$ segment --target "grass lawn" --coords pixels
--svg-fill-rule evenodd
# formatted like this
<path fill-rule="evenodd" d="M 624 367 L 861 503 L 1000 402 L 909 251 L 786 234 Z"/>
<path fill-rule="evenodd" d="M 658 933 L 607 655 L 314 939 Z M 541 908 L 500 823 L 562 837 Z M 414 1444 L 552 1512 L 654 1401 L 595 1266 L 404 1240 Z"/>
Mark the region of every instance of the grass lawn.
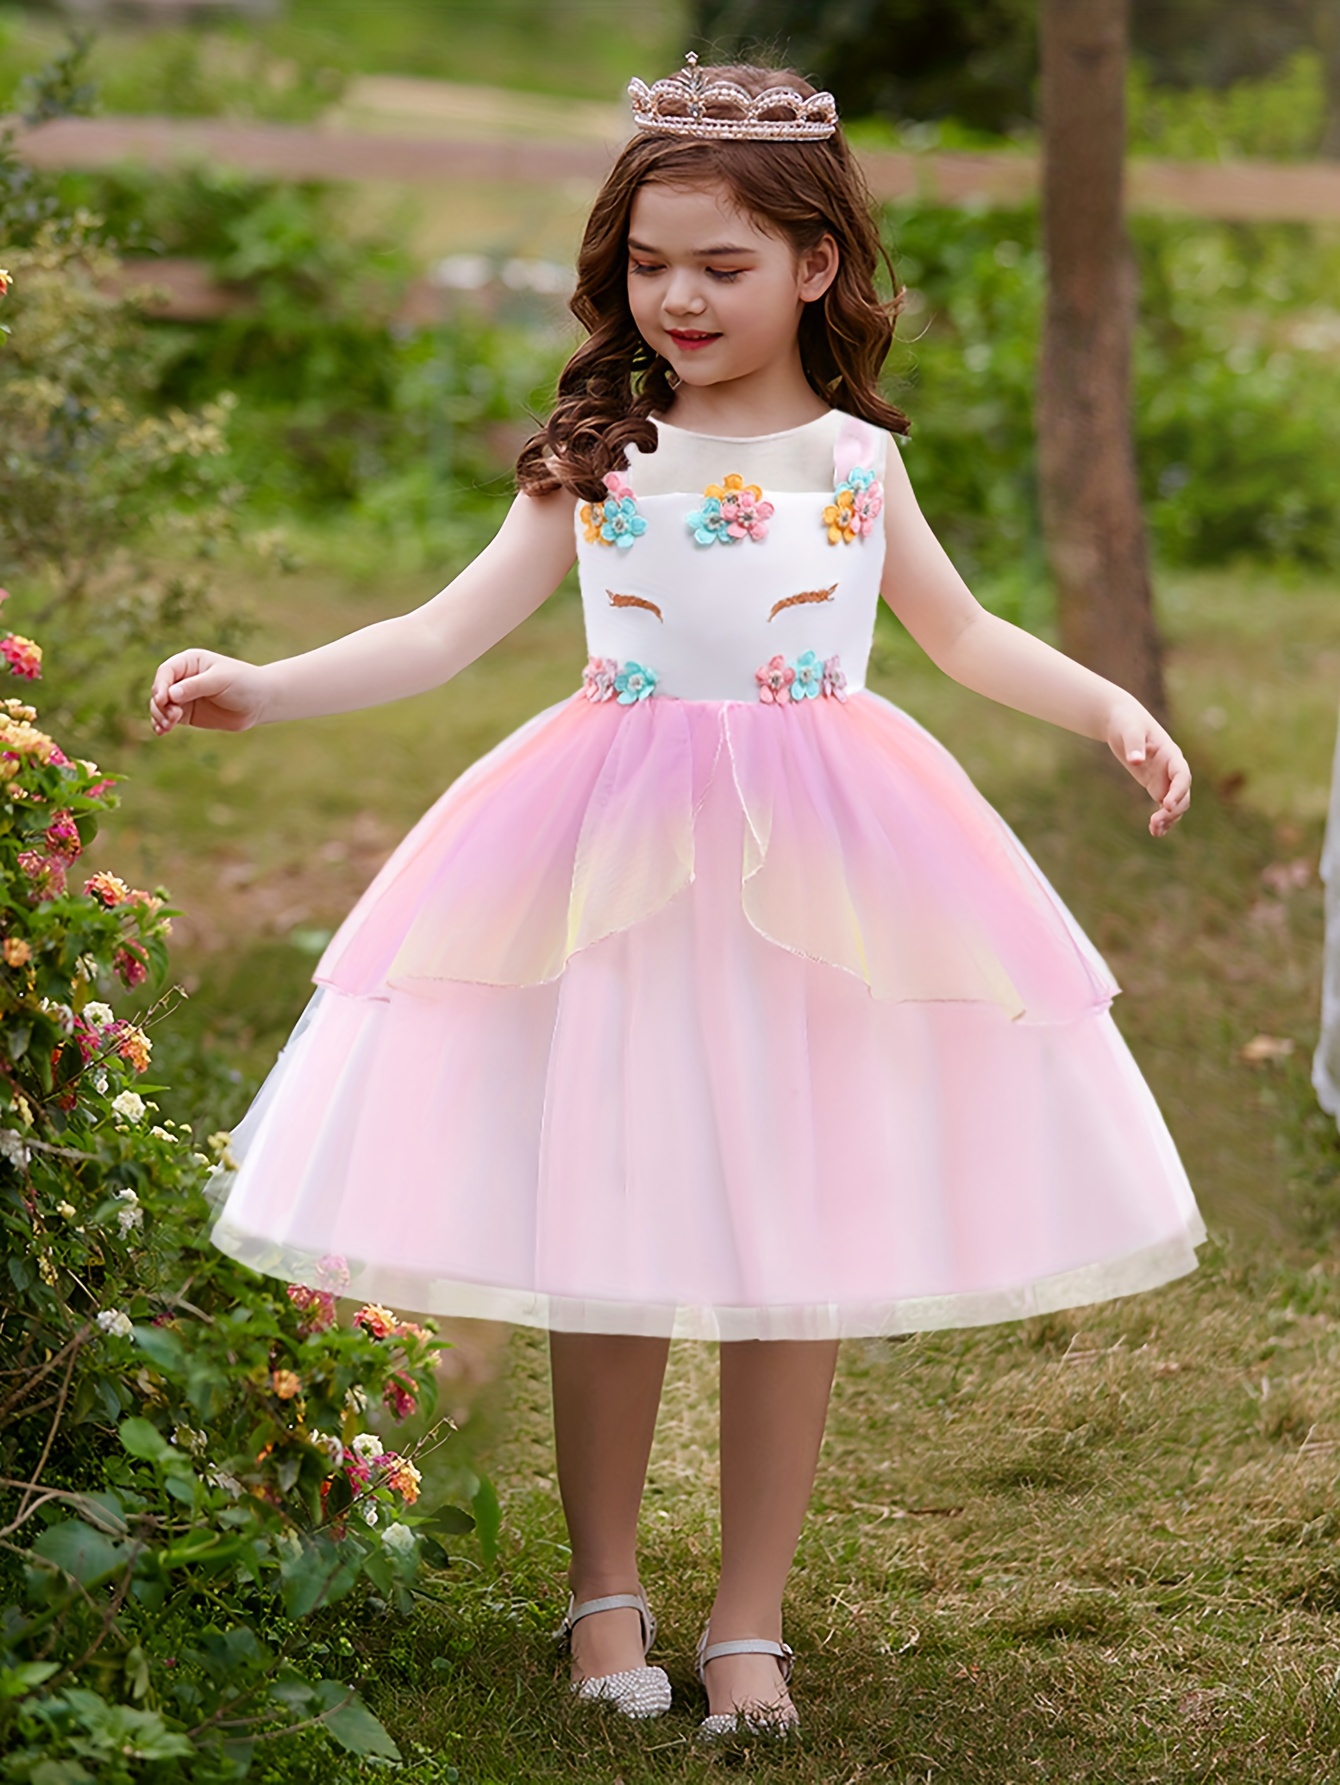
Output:
<path fill-rule="evenodd" d="M 1200 1273 L 1159 1293 L 1015 1327 L 846 1346 L 816 1498 L 788 1601 L 805 1735 L 792 1750 L 698 1750 L 691 1739 L 699 1709 L 686 1660 L 711 1593 L 714 1360 L 710 1347 L 676 1346 L 646 1506 L 646 1566 L 680 1708 L 643 1727 L 576 1711 L 563 1692 L 548 1636 L 562 1608 L 563 1530 L 552 1473 L 542 1336 L 463 1326 L 461 1363 L 485 1384 L 459 1388 L 463 1426 L 447 1452 L 493 1477 L 504 1504 L 502 1555 L 495 1568 L 466 1553 L 418 1619 L 347 1628 L 368 1662 L 369 1695 L 405 1748 L 407 1781 L 641 1781 L 782 1775 L 800 1781 L 1020 1785 L 1030 1780 L 1313 1782 L 1340 1773 L 1340 1377 L 1340 1272 L 1331 1254 L 1340 1213 L 1340 1145 L 1308 1092 L 1322 939 L 1318 857 L 1340 680 L 1340 608 L 1333 586 L 1283 586 L 1259 574 L 1167 579 L 1161 596 L 1179 733 L 1199 775 L 1191 819 L 1163 845 L 1144 834 L 1144 805 L 1097 765 L 1094 748 L 977 699 L 940 677 L 891 622 L 880 630 L 873 683 L 944 738 L 1007 817 L 1106 953 L 1126 990 L 1116 1014 L 1167 1113 L 1214 1233 Z M 234 738 L 187 733 L 132 754 L 124 808 L 105 837 L 106 866 L 168 883 L 182 907 L 175 968 L 193 994 L 159 1052 L 190 1098 L 230 1099 L 235 1114 L 301 1006 L 314 953 L 396 838 L 457 771 L 537 708 L 572 691 L 583 656 L 578 605 L 566 591 L 452 687 L 393 708 Z M 307 645 L 423 598 L 430 584 L 329 551 L 294 578 L 252 591 L 265 615 L 261 654 Z M 1237 1051 L 1260 1032 L 1294 1043 L 1292 1056 L 1252 1066 Z"/>

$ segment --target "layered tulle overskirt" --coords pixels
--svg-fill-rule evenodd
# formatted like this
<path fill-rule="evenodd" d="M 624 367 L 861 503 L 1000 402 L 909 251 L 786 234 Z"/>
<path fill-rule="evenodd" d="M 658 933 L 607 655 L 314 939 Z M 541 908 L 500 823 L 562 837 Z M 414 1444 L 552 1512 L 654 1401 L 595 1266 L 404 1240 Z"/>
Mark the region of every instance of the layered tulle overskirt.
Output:
<path fill-rule="evenodd" d="M 1108 1013 L 1114 980 L 1037 867 L 945 750 L 896 707 L 866 693 L 785 707 L 652 699 L 627 708 L 574 698 L 532 720 L 453 785 L 392 856 L 322 957 L 315 997 L 239 1130 L 215 1241 L 254 1267 L 322 1288 L 349 1276 L 351 1292 L 412 1307 L 565 1329 L 736 1338 L 811 1338 L 983 1323 L 1129 1293 L 1190 1270 L 1203 1228 L 1170 1136 Z"/>

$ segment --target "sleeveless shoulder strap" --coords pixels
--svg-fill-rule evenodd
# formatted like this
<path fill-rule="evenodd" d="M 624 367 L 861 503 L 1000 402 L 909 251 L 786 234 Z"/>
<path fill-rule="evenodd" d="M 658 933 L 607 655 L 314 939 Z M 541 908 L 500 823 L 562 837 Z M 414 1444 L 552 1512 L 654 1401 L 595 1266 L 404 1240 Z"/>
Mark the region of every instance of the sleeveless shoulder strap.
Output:
<path fill-rule="evenodd" d="M 858 418 L 844 414 L 834 448 L 834 483 L 837 487 L 858 467 L 872 471 L 877 478 L 883 477 L 888 438 L 885 432 Z"/>

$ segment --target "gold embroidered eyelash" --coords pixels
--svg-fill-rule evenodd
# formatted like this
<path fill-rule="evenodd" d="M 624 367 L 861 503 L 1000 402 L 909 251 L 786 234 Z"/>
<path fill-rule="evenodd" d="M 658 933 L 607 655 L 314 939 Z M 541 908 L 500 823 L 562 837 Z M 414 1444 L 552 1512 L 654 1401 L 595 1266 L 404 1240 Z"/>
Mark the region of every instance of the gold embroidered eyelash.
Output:
<path fill-rule="evenodd" d="M 663 621 L 663 616 L 658 604 L 639 596 L 615 592 L 607 588 L 606 592 L 612 607 L 636 607 L 645 609 L 655 614 L 658 619 Z"/>
<path fill-rule="evenodd" d="M 770 622 L 779 612 L 790 607 L 803 604 L 825 602 L 833 599 L 838 584 L 836 582 L 825 589 L 801 592 L 774 602 L 768 617 Z"/>

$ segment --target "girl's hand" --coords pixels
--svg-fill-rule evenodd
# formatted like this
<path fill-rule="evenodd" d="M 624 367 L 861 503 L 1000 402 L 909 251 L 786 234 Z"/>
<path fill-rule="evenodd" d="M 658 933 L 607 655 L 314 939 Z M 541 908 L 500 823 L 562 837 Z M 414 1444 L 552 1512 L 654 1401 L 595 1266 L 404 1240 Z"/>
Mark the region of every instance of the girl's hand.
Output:
<path fill-rule="evenodd" d="M 180 722 L 199 727 L 237 731 L 256 725 L 263 713 L 262 671 L 256 666 L 207 650 L 192 649 L 174 655 L 160 666 L 155 675 L 149 705 L 155 733 L 164 736 Z"/>
<path fill-rule="evenodd" d="M 1137 702 L 1129 698 L 1113 704 L 1106 739 L 1115 756 L 1159 804 L 1149 820 L 1150 834 L 1156 838 L 1165 836 L 1190 806 L 1191 773 L 1184 756 L 1162 726 Z"/>

